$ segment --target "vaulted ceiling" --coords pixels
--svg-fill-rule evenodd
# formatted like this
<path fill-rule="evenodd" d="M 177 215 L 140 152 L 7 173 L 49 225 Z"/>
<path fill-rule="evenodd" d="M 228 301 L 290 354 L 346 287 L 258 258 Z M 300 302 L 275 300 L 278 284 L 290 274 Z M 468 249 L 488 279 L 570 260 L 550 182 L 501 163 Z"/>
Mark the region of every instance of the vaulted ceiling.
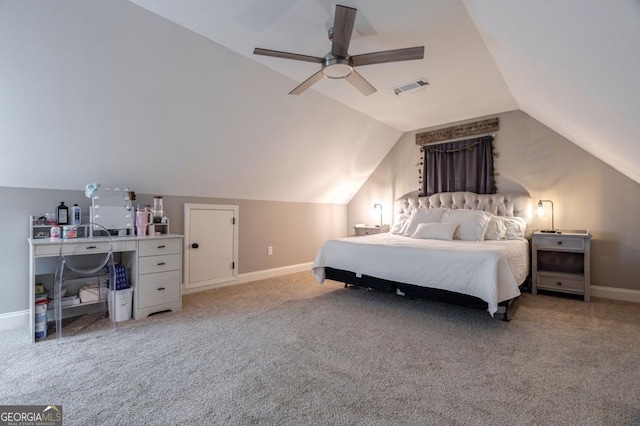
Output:
<path fill-rule="evenodd" d="M 640 2 L 633 0 L 606 2 L 595 0 L 540 1 L 480 0 L 407 0 L 387 1 L 344 0 L 337 3 L 359 9 L 349 53 L 356 54 L 421 45 L 425 46 L 425 60 L 366 66 L 358 69 L 379 91 L 366 98 L 343 81 L 321 80 L 313 89 L 390 126 L 407 131 L 467 118 L 519 108 L 640 183 L 640 85 L 636 81 L 640 71 Z M 253 48 L 258 47 L 323 57 L 331 47 L 325 33 L 331 27 L 336 2 L 329 0 L 238 0 L 220 3 L 203 0 L 130 0 L 291 78 L 293 87 L 318 70 L 317 64 L 251 55 Z M 425 76 L 430 83 L 428 88 L 406 98 L 395 97 L 390 88 Z"/>
<path fill-rule="evenodd" d="M 89 182 L 131 185 L 139 193 L 312 202 L 348 203 L 404 132 L 516 109 L 520 109 L 640 183 L 640 88 L 635 79 L 640 73 L 640 3 L 635 0 L 514 1 L 510 0 L 346 0 L 339 3 L 359 9 L 349 52 L 354 54 L 425 45 L 424 60 L 363 66 L 357 70 L 379 90 L 366 98 L 345 81 L 322 80 L 298 97 L 286 94 L 318 69 L 317 64 L 252 55 L 254 46 L 321 57 L 331 49 L 326 33 L 332 22 L 336 2 L 324 0 L 107 0 L 56 0 L 47 2 L 0 0 L 0 186 L 70 189 L 81 189 Z M 409 96 L 395 97 L 390 88 L 424 77 L 430 86 Z"/>
<path fill-rule="evenodd" d="M 345 81 L 324 79 L 312 86 L 314 90 L 392 127 L 405 131 L 481 115 L 512 110 L 518 107 L 481 36 L 461 0 L 400 0 L 394 1 L 346 0 L 337 3 L 358 9 L 349 51 L 351 55 L 425 45 L 425 59 L 363 66 L 356 69 L 379 90 L 370 96 L 364 96 Z M 220 2 L 205 0 L 131 0 L 160 15 L 292 79 L 289 91 L 321 68 L 319 64 L 253 55 L 253 49 L 257 47 L 322 57 L 332 48 L 326 32 L 332 27 L 336 2 L 329 0 L 239 0 Z M 426 89 L 406 97 L 396 97 L 391 88 L 424 77 L 431 83 Z"/>

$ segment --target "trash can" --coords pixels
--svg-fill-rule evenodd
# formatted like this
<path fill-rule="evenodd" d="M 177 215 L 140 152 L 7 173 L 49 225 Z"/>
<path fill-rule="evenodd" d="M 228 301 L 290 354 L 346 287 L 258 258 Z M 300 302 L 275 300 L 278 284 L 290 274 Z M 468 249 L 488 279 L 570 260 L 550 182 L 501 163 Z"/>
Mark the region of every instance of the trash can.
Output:
<path fill-rule="evenodd" d="M 132 299 L 132 287 L 119 290 L 112 290 L 110 295 L 109 304 L 109 316 L 117 322 L 125 321 L 131 319 L 133 297 Z"/>

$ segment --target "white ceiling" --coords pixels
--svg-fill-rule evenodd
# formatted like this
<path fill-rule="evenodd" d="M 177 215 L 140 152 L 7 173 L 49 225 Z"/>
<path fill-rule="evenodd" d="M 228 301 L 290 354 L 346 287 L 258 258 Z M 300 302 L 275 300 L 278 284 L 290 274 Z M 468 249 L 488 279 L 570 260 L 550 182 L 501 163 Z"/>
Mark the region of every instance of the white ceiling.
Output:
<path fill-rule="evenodd" d="M 351 55 L 421 45 L 425 46 L 425 60 L 366 66 L 357 68 L 379 91 L 365 98 L 345 81 L 321 80 L 312 89 L 390 126 L 406 131 L 519 108 L 640 183 L 640 120 L 640 87 L 635 79 L 640 73 L 640 2 L 633 0 L 606 2 L 599 0 L 533 1 L 485 0 L 397 0 L 393 2 L 378 0 L 345 0 L 338 3 L 359 9 L 350 49 Z M 336 2 L 325 0 L 239 0 L 222 2 L 205 0 L 130 0 L 139 5 L 291 78 L 291 90 L 320 68 L 317 64 L 252 55 L 254 46 L 321 57 L 331 49 L 326 33 L 331 24 Z M 429 87 L 410 96 L 397 98 L 389 88 L 421 77 L 428 78 Z"/>
<path fill-rule="evenodd" d="M 313 89 L 392 127 L 405 131 L 486 114 L 517 109 L 517 105 L 510 93 L 495 63 L 461 1 L 443 0 L 350 1 L 338 2 L 358 9 L 354 31 L 349 49 L 351 55 L 425 45 L 425 59 L 421 60 L 363 66 L 356 69 L 379 90 L 366 98 L 345 81 L 322 80 L 314 85 Z M 255 47 L 322 57 L 331 49 L 327 31 L 333 21 L 336 2 L 323 0 L 237 0 L 224 2 L 205 0 L 131 0 L 139 5 L 291 78 L 291 90 L 321 68 L 319 64 L 253 55 Z M 431 83 L 429 87 L 410 96 L 397 97 L 390 88 L 424 77 Z"/>

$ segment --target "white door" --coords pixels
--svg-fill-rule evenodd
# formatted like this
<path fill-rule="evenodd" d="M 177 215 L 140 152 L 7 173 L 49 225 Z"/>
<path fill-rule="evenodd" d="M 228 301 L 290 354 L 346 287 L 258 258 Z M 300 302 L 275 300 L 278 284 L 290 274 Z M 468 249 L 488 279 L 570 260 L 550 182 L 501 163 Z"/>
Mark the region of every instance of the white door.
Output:
<path fill-rule="evenodd" d="M 237 279 L 237 244 L 238 206 L 195 204 L 185 204 L 185 289 L 224 283 Z"/>

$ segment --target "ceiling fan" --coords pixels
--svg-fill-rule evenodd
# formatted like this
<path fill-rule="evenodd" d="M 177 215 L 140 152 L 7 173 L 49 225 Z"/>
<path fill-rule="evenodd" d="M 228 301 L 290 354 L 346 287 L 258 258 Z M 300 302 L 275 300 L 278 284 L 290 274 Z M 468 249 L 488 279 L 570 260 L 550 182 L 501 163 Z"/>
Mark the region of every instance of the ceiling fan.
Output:
<path fill-rule="evenodd" d="M 254 49 L 254 54 L 280 58 L 319 63 L 323 65 L 321 69 L 291 91 L 289 95 L 299 95 L 318 81 L 325 77 L 333 79 L 345 79 L 363 94 L 367 96 L 377 91 L 362 75 L 355 71 L 354 67 L 381 63 L 424 59 L 424 46 L 384 51 L 350 56 L 348 50 L 356 17 L 357 9 L 344 6 L 336 5 L 334 25 L 328 32 L 329 39 L 332 43 L 331 51 L 323 57 L 318 57 L 259 48 Z"/>

